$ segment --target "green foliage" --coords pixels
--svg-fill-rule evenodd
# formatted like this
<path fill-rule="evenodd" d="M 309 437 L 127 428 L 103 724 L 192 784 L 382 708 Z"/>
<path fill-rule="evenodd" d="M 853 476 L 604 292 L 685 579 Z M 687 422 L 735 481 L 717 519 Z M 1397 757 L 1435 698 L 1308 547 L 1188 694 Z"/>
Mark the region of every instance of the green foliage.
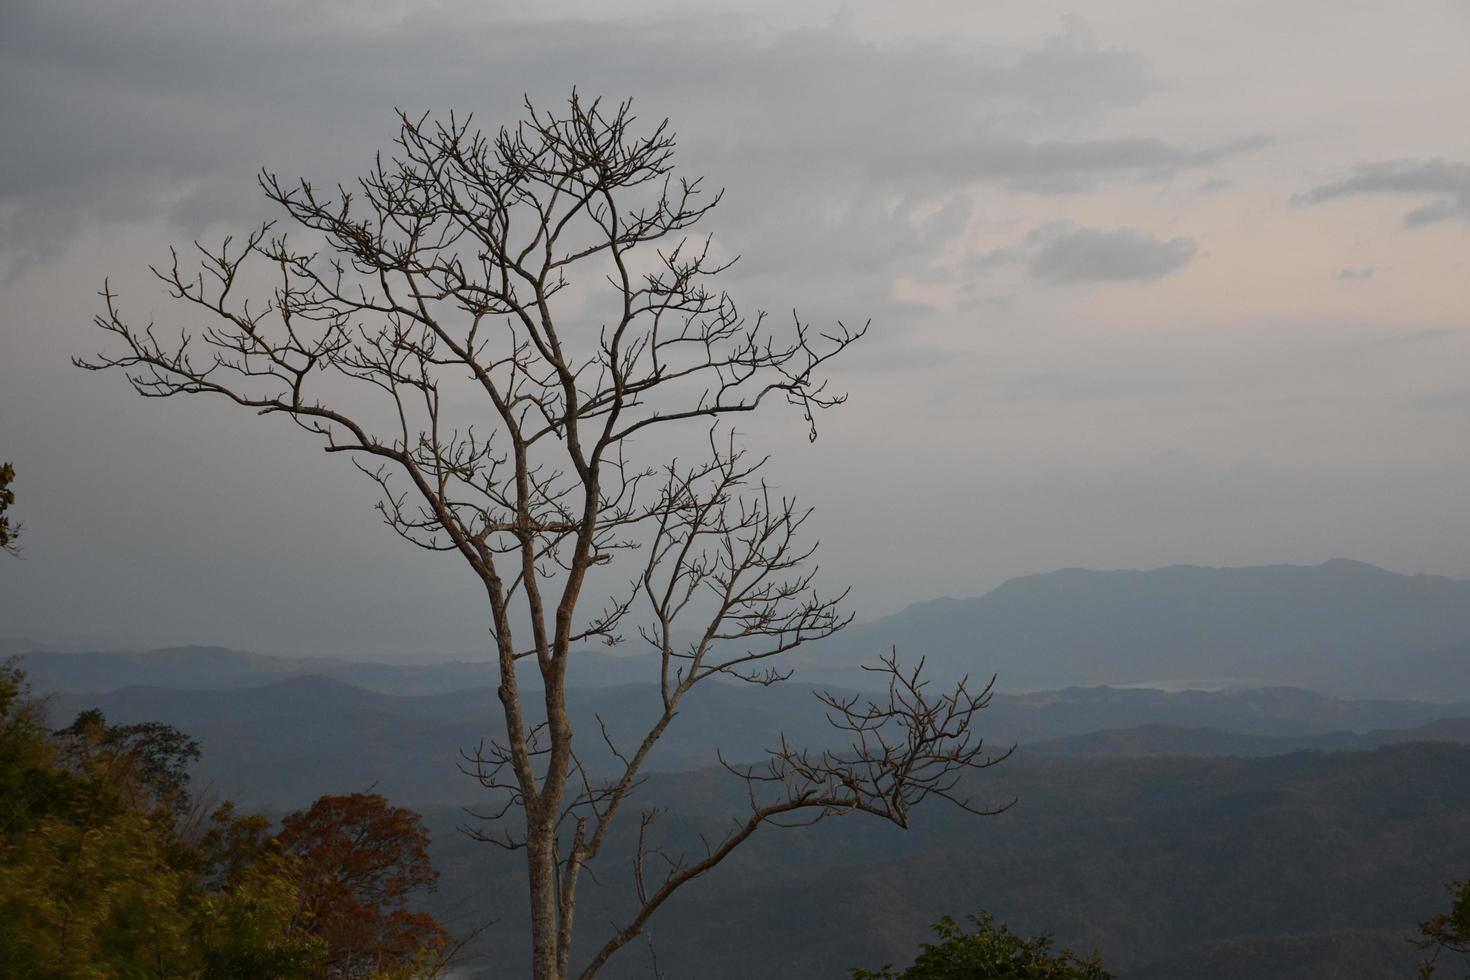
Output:
<path fill-rule="evenodd" d="M 164 725 L 107 726 L 100 712 L 84 712 L 73 725 L 59 733 L 47 733 L 20 668 L 13 659 L 0 665 L 0 950 L 4 950 L 4 975 L 49 980 L 105 980 L 148 977 L 166 980 L 310 980 L 322 976 L 329 955 L 326 941 L 298 926 L 301 898 L 299 862 L 285 856 L 268 837 L 265 818 L 237 816 L 230 804 L 217 809 L 197 839 L 182 830 L 188 763 L 199 753 L 193 740 Z"/>
<path fill-rule="evenodd" d="M 237 815 L 235 803 L 226 801 L 212 812 L 206 829 L 198 843 L 199 872 L 208 888 L 218 891 L 234 887 L 242 881 L 250 870 L 260 862 L 279 855 L 281 849 L 270 834 L 271 822 L 261 814 Z"/>
<path fill-rule="evenodd" d="M 0 550 L 14 552 L 14 542 L 19 535 L 21 529 L 19 524 L 13 524 L 5 512 L 15 502 L 15 492 L 9 487 L 16 475 L 11 462 L 0 463 Z"/>
<path fill-rule="evenodd" d="M 71 725 L 54 733 L 61 742 L 65 761 L 83 768 L 104 762 L 115 767 L 129 769 L 129 787 L 140 795 L 140 804 L 181 815 L 189 809 L 191 800 L 188 792 L 189 768 L 201 755 L 197 741 L 172 726 L 153 722 L 109 727 L 101 710 L 91 709 L 80 713 Z"/>
<path fill-rule="evenodd" d="M 204 965 L 199 980 L 303 980 L 320 976 L 328 957 L 328 945 L 320 937 L 291 928 L 298 906 L 298 891 L 294 867 L 282 858 L 267 859 L 244 868 L 229 890 L 206 894 L 193 920 L 193 936 Z"/>
<path fill-rule="evenodd" d="M 933 926 L 938 942 L 922 944 L 920 954 L 912 965 L 898 974 L 889 965 L 876 972 L 858 968 L 850 971 L 853 980 L 1015 980 L 1111 980 L 1112 975 L 1104 970 L 1096 954 L 1085 960 L 1077 958 L 1067 949 L 1053 953 L 1051 937 L 1025 938 L 996 923 L 989 912 L 967 917 L 976 930 L 968 932 L 952 918 L 946 916 Z"/>
<path fill-rule="evenodd" d="M 1440 957 L 1447 953 L 1463 957 L 1470 953 L 1470 880 L 1453 882 L 1448 887 L 1453 896 L 1450 911 L 1420 923 L 1418 936 L 1412 942 L 1422 950 L 1427 950 L 1428 954 L 1419 964 L 1418 977 L 1431 978 L 1438 970 Z M 1463 975 L 1470 978 L 1470 971 Z"/>
<path fill-rule="evenodd" d="M 0 662 L 0 841 L 32 823 L 43 810 L 42 799 L 49 794 L 55 775 L 47 771 L 51 752 L 39 724 L 35 705 L 31 702 L 24 674 L 19 668 L 17 658 Z"/>
<path fill-rule="evenodd" d="M 6 948 L 11 967 L 19 976 L 91 978 L 141 976 L 158 966 L 166 976 L 189 976 L 187 879 L 167 862 L 166 843 L 143 814 L 124 812 L 91 819 L 76 811 L 48 815 L 41 823 L 9 844 L 0 856 L 0 948 Z"/>
<path fill-rule="evenodd" d="M 188 877 L 171 863 L 171 822 L 159 822 L 151 812 L 128 807 L 121 772 L 100 755 L 79 767 L 66 767 L 60 749 L 43 727 L 21 671 L 12 660 L 0 667 L 0 788 L 6 801 L 0 822 L 0 943 L 17 975 L 39 977 L 128 977 L 168 965 L 162 975 L 188 975 Z"/>

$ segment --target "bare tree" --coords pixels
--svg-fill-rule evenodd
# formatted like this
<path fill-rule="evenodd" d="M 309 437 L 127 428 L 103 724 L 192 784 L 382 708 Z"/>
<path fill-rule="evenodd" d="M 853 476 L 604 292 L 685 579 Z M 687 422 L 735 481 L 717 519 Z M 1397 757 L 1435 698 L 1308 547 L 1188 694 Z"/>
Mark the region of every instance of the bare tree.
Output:
<path fill-rule="evenodd" d="M 457 554 L 484 587 L 507 736 L 467 754 L 465 766 L 497 798 L 476 835 L 526 852 L 534 978 L 569 977 L 579 875 L 601 852 L 651 753 L 694 685 L 718 676 L 767 685 L 787 678 L 775 658 L 847 625 L 836 597 L 816 592 L 812 546 L 800 542 L 808 512 L 761 481 L 762 463 L 738 445 L 730 420 L 774 400 L 794 405 L 814 439 L 816 412 L 844 401 L 819 377 L 822 365 L 857 341 L 867 328 L 814 331 L 797 318 L 787 331 L 742 314 L 710 281 L 727 267 L 705 239 L 686 234 L 721 198 L 672 173 L 673 136 L 664 122 L 639 135 L 627 103 L 610 110 L 573 96 L 564 115 L 542 113 L 528 103 L 524 122 L 486 137 L 465 119 L 401 116 L 395 152 L 349 190 L 259 178 L 265 193 L 312 242 L 300 248 L 268 224 L 213 251 L 196 243 L 200 266 L 186 273 L 179 255 L 154 273 L 201 322 L 170 339 L 126 320 L 109 285 L 96 323 L 122 346 L 79 366 L 122 369 L 141 395 L 214 394 L 264 415 L 281 414 L 346 455 L 381 488 L 385 522 L 414 545 Z M 932 794 L 974 809 L 956 788 L 963 772 L 994 764 L 971 727 L 990 690 L 928 696 L 918 675 L 886 659 L 887 696 L 872 701 L 827 698 L 828 717 L 853 736 L 849 751 L 815 754 L 781 744 L 762 767 L 728 767 L 749 785 L 750 812 L 701 857 L 656 863 L 646 842 L 633 855 L 638 912 L 591 955 L 579 976 L 592 977 L 678 888 L 712 868 L 761 827 L 860 811 L 906 825 L 910 808 Z M 593 642 L 617 643 L 631 629 L 657 653 L 662 708 L 637 744 L 618 745 L 598 731 L 617 764 L 594 771 L 569 719 L 564 695 L 578 650 Z M 707 429 L 698 458 L 637 462 L 655 434 L 694 423 Z M 589 615 L 581 601 L 593 576 L 608 584 L 606 603 Z M 263 299 L 236 298 L 258 267 L 270 275 Z M 541 695 L 521 688 L 524 671 L 539 673 Z"/>

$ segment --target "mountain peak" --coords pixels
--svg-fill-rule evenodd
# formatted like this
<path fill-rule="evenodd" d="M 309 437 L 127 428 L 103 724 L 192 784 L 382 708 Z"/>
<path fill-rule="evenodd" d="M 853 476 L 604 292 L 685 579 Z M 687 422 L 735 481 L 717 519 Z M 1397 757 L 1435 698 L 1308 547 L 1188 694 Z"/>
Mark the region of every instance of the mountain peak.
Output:
<path fill-rule="evenodd" d="M 822 647 L 849 662 L 870 660 L 894 646 L 910 658 L 925 656 L 931 668 L 943 675 L 999 676 L 1000 689 L 1013 691 L 1088 685 L 1172 684 L 1187 678 L 1249 678 L 1251 684 L 1307 688 L 1337 695 L 1445 697 L 1470 696 L 1470 583 L 1437 576 L 1398 574 L 1361 561 L 1339 558 L 1316 565 L 1277 565 L 1216 568 L 1181 564 L 1144 571 L 1071 568 L 1011 579 L 979 598 L 918 603 L 889 618 L 854 628 Z"/>

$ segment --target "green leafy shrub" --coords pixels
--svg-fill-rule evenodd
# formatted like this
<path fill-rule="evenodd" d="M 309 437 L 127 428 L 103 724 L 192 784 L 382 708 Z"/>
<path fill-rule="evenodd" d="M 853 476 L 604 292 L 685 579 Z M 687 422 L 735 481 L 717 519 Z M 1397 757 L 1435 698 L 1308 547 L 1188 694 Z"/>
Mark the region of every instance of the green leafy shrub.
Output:
<path fill-rule="evenodd" d="M 969 932 L 952 918 L 946 916 L 933 926 L 939 941 L 922 944 L 920 954 L 911 966 L 897 974 L 889 965 L 876 972 L 858 968 L 850 971 L 853 980 L 1031 980 L 1112 980 L 1112 975 L 1103 969 L 1096 953 L 1084 961 L 1065 948 L 1053 953 L 1051 937 L 1025 938 L 996 923 L 989 912 L 967 917 L 975 931 Z"/>

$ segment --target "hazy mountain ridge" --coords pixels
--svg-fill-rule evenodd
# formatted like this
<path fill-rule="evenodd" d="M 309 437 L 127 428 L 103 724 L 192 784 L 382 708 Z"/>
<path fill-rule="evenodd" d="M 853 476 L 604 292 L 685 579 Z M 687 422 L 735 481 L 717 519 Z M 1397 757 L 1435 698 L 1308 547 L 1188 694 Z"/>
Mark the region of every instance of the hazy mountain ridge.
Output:
<path fill-rule="evenodd" d="M 196 690 L 135 686 L 104 694 L 52 694 L 47 709 L 58 726 L 85 708 L 99 707 L 114 724 L 162 720 L 198 738 L 205 752 L 199 776 L 253 805 L 301 805 L 323 792 L 350 792 L 374 784 L 391 797 L 426 802 L 471 801 L 479 795 L 474 781 L 462 773 L 463 755 L 503 729 L 493 688 L 424 695 L 383 694 L 327 677 L 301 675 L 250 688 Z M 1470 704 L 1340 700 L 1291 689 L 1171 693 L 1142 689 L 1076 688 L 1022 695 L 996 695 L 978 727 L 997 751 L 1017 742 L 1024 752 L 1072 756 L 1273 755 L 1304 748 L 1362 749 L 1409 740 L 1468 741 L 1466 727 L 1451 720 L 1470 716 Z M 793 682 L 768 687 L 716 682 L 695 689 L 649 762 L 654 770 L 689 771 L 714 764 L 717 748 L 730 759 L 757 760 L 784 734 L 794 743 L 814 748 L 842 748 L 846 740 L 828 725 L 815 693 L 823 687 Z M 569 707 L 578 730 L 596 732 L 599 718 L 620 747 L 642 735 L 659 711 L 657 688 L 650 683 L 569 690 Z M 598 738 L 584 746 L 590 766 L 609 769 L 615 760 Z"/>
<path fill-rule="evenodd" d="M 1217 728 L 1197 728 L 1156 724 L 1098 731 L 1046 740 L 1026 745 L 1022 750 L 1039 755 L 1081 758 L 1138 758 L 1158 756 L 1198 756 L 1265 757 L 1306 750 L 1324 752 L 1363 751 L 1413 742 L 1442 742 L 1470 745 L 1470 716 L 1436 720 L 1414 728 L 1377 730 L 1361 733 L 1347 731 L 1316 735 L 1264 735 L 1233 732 Z"/>
<path fill-rule="evenodd" d="M 105 693 L 133 685 L 198 690 L 256 687 L 295 677 L 326 677 L 385 694 L 428 695 L 494 686 L 498 683 L 497 666 L 487 658 L 484 662 L 398 663 L 319 657 L 291 657 L 204 646 L 188 646 L 145 651 L 79 652 L 36 650 L 22 653 L 26 668 L 37 686 L 53 691 Z M 638 673 L 632 659 L 589 650 L 574 655 L 586 658 L 578 664 L 579 676 L 591 686 L 618 684 Z"/>
<path fill-rule="evenodd" d="M 1436 576 L 1399 574 L 1341 558 L 1315 566 L 1204 567 L 1179 565 L 1150 571 L 1065 570 L 1011 579 L 982 597 L 928 601 L 797 650 L 798 679 L 862 688 L 872 681 L 857 668 L 895 647 L 906 664 L 923 657 L 937 678 L 998 676 L 998 690 L 1009 692 L 1051 690 L 1074 685 L 1178 685 L 1182 678 L 1216 678 L 1210 687 L 1299 687 L 1345 697 L 1470 699 L 1470 582 Z M 489 653 L 483 662 L 387 663 L 250 654 L 207 646 L 135 653 L 31 653 L 26 661 L 37 682 L 51 690 L 106 692 L 132 683 L 199 689 L 256 686 L 297 674 L 318 674 L 387 693 L 432 694 L 497 684 Z M 589 650 L 575 653 L 574 675 L 579 686 L 594 687 L 649 680 L 657 673 L 652 656 Z"/>
<path fill-rule="evenodd" d="M 298 806 L 325 792 L 352 792 L 374 784 L 392 798 L 440 802 L 469 801 L 479 796 L 475 782 L 460 771 L 463 755 L 504 729 L 494 688 L 415 696 L 387 695 L 326 677 L 290 677 L 259 687 L 208 691 L 135 686 L 104 694 L 52 694 L 46 708 L 53 723 L 63 724 L 81 710 L 97 706 L 114 723 L 160 721 L 177 726 L 199 740 L 204 752 L 198 775 L 252 805 Z M 740 758 L 760 758 L 784 730 L 803 744 L 819 744 L 829 730 L 810 686 L 791 684 L 762 689 L 713 682 L 691 692 L 670 736 L 649 757 L 653 769 L 689 770 L 714 764 L 716 746 Z M 568 691 L 569 706 L 578 729 L 596 733 L 599 717 L 619 747 L 641 736 L 660 710 L 657 689 L 651 684 Z M 589 766 L 609 769 L 615 760 L 598 738 L 589 738 L 584 747 Z"/>
<path fill-rule="evenodd" d="M 853 663 L 894 647 L 911 659 L 921 655 L 942 675 L 999 676 L 1001 690 L 1035 690 L 1075 684 L 1146 684 L 1182 678 L 1220 678 L 1238 685 L 1303 687 L 1343 696 L 1470 698 L 1470 582 L 1430 575 L 1402 575 L 1359 562 L 1340 559 L 1313 566 L 1284 565 L 1220 568 L 1180 565 L 1148 571 L 1064 570 L 1012 579 L 985 595 L 970 599 L 943 599 L 917 604 L 885 619 L 853 628 L 808 652 L 808 659 Z"/>

